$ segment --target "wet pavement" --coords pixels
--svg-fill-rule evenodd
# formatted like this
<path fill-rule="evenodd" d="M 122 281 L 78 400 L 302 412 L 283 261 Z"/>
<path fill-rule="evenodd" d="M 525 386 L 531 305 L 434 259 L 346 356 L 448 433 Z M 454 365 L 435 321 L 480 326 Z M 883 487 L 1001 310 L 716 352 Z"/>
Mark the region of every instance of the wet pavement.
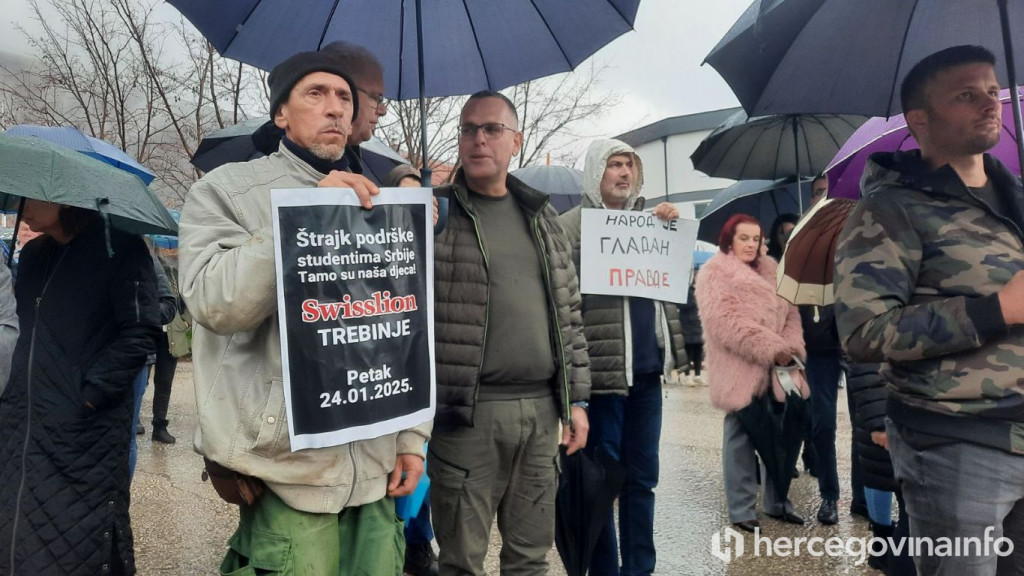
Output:
<path fill-rule="evenodd" d="M 745 535 L 745 554 L 727 563 L 712 555 L 712 535 L 728 526 L 721 469 L 722 414 L 710 406 L 707 389 L 670 384 L 664 388 L 664 421 L 661 445 L 661 480 L 656 492 L 655 542 L 658 554 L 657 575 L 720 575 L 739 576 L 851 574 L 880 574 L 863 565 L 855 565 L 859 557 L 812 557 L 804 551 L 800 557 L 767 557 L 765 543 L 760 545 L 760 556 L 754 556 L 754 536 Z M 191 363 L 180 363 L 170 406 L 170 430 L 179 440 L 174 446 L 152 443 L 148 436 L 152 391 L 149 387 L 141 416 L 148 433 L 140 437 L 139 456 L 133 487 L 131 513 L 139 575 L 214 575 L 237 522 L 237 508 L 220 501 L 209 484 L 201 482 L 202 459 L 192 450 L 192 436 L 196 423 Z M 849 515 L 850 426 L 845 391 L 840 391 L 837 444 L 842 496 L 839 503 L 840 521 L 837 526 L 822 526 L 812 519 L 819 503 L 816 480 L 805 474 L 794 481 L 790 496 L 797 512 L 809 520 L 804 527 L 784 524 L 761 515 L 762 537 L 870 537 L 866 520 Z M 489 574 L 498 574 L 499 541 L 495 527 L 486 566 Z M 552 575 L 565 574 L 554 549 L 549 555 Z"/>

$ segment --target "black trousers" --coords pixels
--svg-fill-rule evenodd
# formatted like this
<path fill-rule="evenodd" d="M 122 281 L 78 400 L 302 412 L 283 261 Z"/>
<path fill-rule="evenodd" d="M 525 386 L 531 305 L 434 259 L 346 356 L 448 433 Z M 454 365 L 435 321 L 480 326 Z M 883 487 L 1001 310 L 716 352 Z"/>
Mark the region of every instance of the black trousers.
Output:
<path fill-rule="evenodd" d="M 690 344 L 685 344 L 685 349 L 689 362 L 693 369 L 695 376 L 700 376 L 703 356 L 703 343 Z"/>
<path fill-rule="evenodd" d="M 154 377 L 153 426 L 167 426 L 167 414 L 172 385 L 178 359 L 170 354 L 168 338 L 166 332 L 161 332 L 157 345 L 157 357 L 153 372 Z"/>

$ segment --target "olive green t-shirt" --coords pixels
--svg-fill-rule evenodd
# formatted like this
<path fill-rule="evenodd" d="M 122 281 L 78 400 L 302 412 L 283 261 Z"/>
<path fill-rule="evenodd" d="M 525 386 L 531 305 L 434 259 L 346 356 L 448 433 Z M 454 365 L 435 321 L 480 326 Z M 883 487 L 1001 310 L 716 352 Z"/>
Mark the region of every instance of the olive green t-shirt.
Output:
<path fill-rule="evenodd" d="M 549 304 L 543 276 L 543 264 L 526 216 L 510 194 L 497 198 L 473 193 L 471 197 L 477 216 L 488 263 L 489 294 L 488 313 L 481 376 L 481 399 L 495 394 L 528 397 L 551 392 L 548 382 L 556 371 L 551 336 Z"/>

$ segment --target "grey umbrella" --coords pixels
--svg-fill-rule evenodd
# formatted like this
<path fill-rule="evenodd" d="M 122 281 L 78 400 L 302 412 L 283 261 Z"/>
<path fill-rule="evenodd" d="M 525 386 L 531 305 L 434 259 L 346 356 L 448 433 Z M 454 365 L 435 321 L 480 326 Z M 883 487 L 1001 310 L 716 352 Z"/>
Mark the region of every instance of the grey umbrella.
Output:
<path fill-rule="evenodd" d="M 846 141 L 868 118 L 863 116 L 831 114 L 789 114 L 748 118 L 746 112 L 738 111 L 703 140 L 690 157 L 696 169 L 711 176 L 739 180 L 762 179 L 776 179 L 821 173 Z M 803 211 L 802 197 L 798 194 L 798 208 Z"/>
<path fill-rule="evenodd" d="M 1011 30 L 1024 30 L 1024 3 L 996 0 L 756 0 L 705 59 L 725 78 L 747 112 L 754 115 L 797 113 L 845 113 L 887 117 L 900 113 L 899 89 L 904 77 L 916 63 L 930 54 L 954 46 L 968 44 L 984 46 L 1004 60 L 1007 66 L 997 66 L 997 73 L 1004 86 L 1015 86 L 1024 72 L 1024 50 L 1013 45 Z M 1023 134 L 1018 98 L 1013 98 L 1017 135 Z M 1020 157 L 1024 158 L 1024 141 L 1018 136 Z"/>
<path fill-rule="evenodd" d="M 561 213 L 579 204 L 583 193 L 583 173 L 579 170 L 563 166 L 528 166 L 516 170 L 510 173 L 527 185 L 534 189 L 551 195 L 550 202 L 555 209 Z"/>
<path fill-rule="evenodd" d="M 168 211 L 138 176 L 76 151 L 39 138 L 0 134 L 0 207 L 9 210 L 17 209 L 21 199 L 28 198 L 98 211 L 114 226 L 133 234 L 177 234 L 177 225 Z"/>

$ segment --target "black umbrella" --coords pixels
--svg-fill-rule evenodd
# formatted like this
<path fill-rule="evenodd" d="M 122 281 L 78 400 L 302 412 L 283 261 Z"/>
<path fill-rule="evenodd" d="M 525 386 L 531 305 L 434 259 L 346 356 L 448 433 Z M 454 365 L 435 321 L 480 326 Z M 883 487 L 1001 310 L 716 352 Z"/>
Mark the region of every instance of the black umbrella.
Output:
<path fill-rule="evenodd" d="M 798 114 L 776 115 L 751 118 L 742 110 L 730 117 L 703 140 L 690 157 L 696 169 L 710 176 L 738 180 L 763 179 L 774 180 L 782 178 L 819 174 L 828 166 L 833 157 L 859 126 L 869 119 L 864 116 L 829 114 Z M 798 200 L 799 213 L 803 213 L 803 202 Z"/>
<path fill-rule="evenodd" d="M 778 215 L 786 213 L 798 213 L 801 204 L 798 200 L 795 182 L 791 179 L 778 180 L 746 180 L 738 182 L 720 191 L 706 208 L 700 219 L 697 239 L 717 245 L 719 233 L 727 220 L 734 214 L 745 213 L 757 218 L 767 230 Z M 800 190 L 804 202 L 809 202 L 809 190 Z"/>
<path fill-rule="evenodd" d="M 765 471 L 772 483 L 777 501 L 782 502 L 786 500 L 792 479 L 792 473 L 799 455 L 806 424 L 807 410 L 807 402 L 796 393 L 787 393 L 785 402 L 778 402 L 773 397 L 770 390 L 761 396 L 753 399 L 751 404 L 735 413 L 764 465 Z"/>
<path fill-rule="evenodd" d="M 219 166 L 233 162 L 243 162 L 273 152 L 283 135 L 266 116 L 241 121 L 204 135 L 190 160 L 192 164 L 204 172 L 208 172 Z M 268 136 L 268 141 L 264 141 L 263 136 Z"/>
<path fill-rule="evenodd" d="M 949 47 L 967 44 L 985 46 L 1006 63 L 995 68 L 1003 86 L 1016 86 L 1024 73 L 1024 46 L 1012 43 L 1012 31 L 1024 29 L 1024 3 L 1005 0 L 755 0 L 706 58 L 731 87 L 745 110 L 752 115 L 799 113 L 839 113 L 890 116 L 900 113 L 899 86 L 912 67 L 926 56 Z M 1019 100 L 1015 96 L 1013 106 L 1017 134 L 1022 135 Z M 1024 138 L 1018 137 L 1018 152 L 1024 159 Z"/>
<path fill-rule="evenodd" d="M 589 562 L 598 539 L 607 522 L 608 515 L 625 481 L 626 472 L 622 465 L 602 450 L 581 450 L 570 456 L 565 455 L 565 449 L 561 447 L 559 456 L 561 465 L 555 509 L 556 532 L 555 539 L 556 547 L 569 576 L 585 576 L 589 567 Z"/>
<path fill-rule="evenodd" d="M 265 116 L 246 120 L 210 133 L 202 139 L 190 161 L 194 166 L 206 172 L 224 164 L 232 162 L 242 162 L 270 154 L 277 150 L 284 132 Z M 376 137 L 372 138 L 360 145 L 360 150 L 364 174 L 376 183 L 380 183 L 393 168 L 399 164 L 409 162 Z"/>

